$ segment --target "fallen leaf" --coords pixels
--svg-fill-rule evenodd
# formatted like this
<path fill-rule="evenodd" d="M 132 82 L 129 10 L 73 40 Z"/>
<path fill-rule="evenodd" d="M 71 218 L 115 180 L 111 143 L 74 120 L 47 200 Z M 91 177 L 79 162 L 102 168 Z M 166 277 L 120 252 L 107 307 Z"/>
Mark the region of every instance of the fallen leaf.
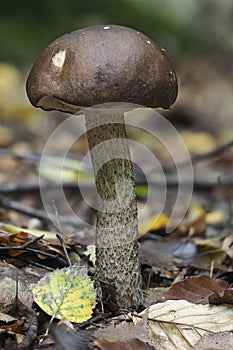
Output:
<path fill-rule="evenodd" d="M 161 297 L 162 301 L 169 300 L 178 300 L 182 299 L 197 304 L 209 304 L 209 297 L 214 294 L 222 293 L 229 287 L 229 283 L 225 281 L 219 279 L 215 279 L 208 276 L 202 275 L 204 276 L 193 276 L 187 277 L 183 280 L 173 284 L 172 286 L 163 292 Z"/>
<path fill-rule="evenodd" d="M 168 222 L 169 222 L 169 218 L 168 216 L 164 214 L 159 214 L 161 215 L 156 215 L 150 218 L 146 221 L 145 222 L 140 224 L 139 227 L 139 234 L 140 236 L 150 231 L 155 231 L 161 229 L 165 229 Z"/>
<path fill-rule="evenodd" d="M 198 248 L 198 250 L 202 252 L 214 250 L 221 250 L 222 242 L 223 237 L 221 236 L 217 236 L 217 237 L 199 239 L 201 238 L 195 238 L 194 242 Z"/>
<path fill-rule="evenodd" d="M 209 301 L 209 303 L 217 305 L 222 304 L 233 304 L 233 290 L 232 288 L 228 288 L 230 289 L 221 290 L 217 291 L 217 290 L 212 292 L 214 293 L 210 295 L 208 299 Z"/>
<path fill-rule="evenodd" d="M 95 299 L 96 297 L 93 282 L 87 274 L 86 270 L 83 266 L 81 268 L 74 264 L 73 266 L 59 270 L 47 274 L 34 286 L 33 291 L 34 301 L 40 306 L 42 310 L 53 317 L 60 319 L 64 317 L 68 319 L 72 322 L 81 322 L 85 321 L 91 317 L 93 309 L 96 303 Z"/>
<path fill-rule="evenodd" d="M 201 236 L 201 237 L 205 234 L 206 230 L 206 209 L 199 205 L 191 205 L 189 209 L 189 212 L 184 222 L 186 225 L 186 230 L 187 228 L 188 232 L 192 232 L 191 236 Z"/>
<path fill-rule="evenodd" d="M 40 175 L 43 178 L 54 183 L 59 183 L 62 181 L 63 183 L 78 182 L 84 181 L 82 182 L 92 183 L 94 180 L 93 175 L 88 171 L 90 170 L 87 165 L 84 164 L 77 159 L 64 158 L 60 156 L 50 155 L 52 156 L 46 156 L 41 164 L 39 169 Z"/>
<path fill-rule="evenodd" d="M 3 329 L 14 332 L 15 333 L 23 333 L 25 330 L 27 328 L 25 319 L 20 319 L 18 321 L 17 319 L 14 323 L 12 322 L 9 324 L 3 325 L 2 324 L 1 329 Z"/>
<path fill-rule="evenodd" d="M 147 326 L 147 330 L 151 345 L 158 350 L 191 350 L 205 334 L 209 332 L 216 333 L 220 332 L 233 331 L 233 326 L 232 322 L 233 314 L 233 306 L 229 305 L 212 306 L 208 305 L 193 304 L 185 300 L 169 300 L 163 303 L 154 304 L 139 314 L 140 317 L 144 317 L 145 313 L 148 320 Z M 135 324 L 139 323 L 141 320 L 137 317 L 133 316 L 133 320 Z"/>
<path fill-rule="evenodd" d="M 27 256 L 31 254 L 35 255 L 40 260 L 44 260 L 48 258 L 47 254 L 52 254 L 55 256 L 64 256 L 64 252 L 60 245 L 59 241 L 56 237 L 56 233 L 50 233 L 46 231 L 35 230 L 31 229 L 27 229 L 19 227 L 13 225 L 0 222 L 0 247 L 7 247 L 8 254 L 12 257 L 17 257 L 23 254 Z M 16 247 L 23 246 L 36 239 L 38 237 L 43 236 L 42 238 L 35 242 L 30 244 L 30 248 L 37 250 L 36 252 L 31 252 L 25 249 L 8 249 L 11 247 Z M 49 240 L 49 245 L 48 242 L 44 236 Z"/>
<path fill-rule="evenodd" d="M 0 144 L 1 146 L 5 146 L 9 144 L 12 140 L 13 139 L 13 135 L 12 131 L 8 128 L 4 126 L 0 126 Z"/>

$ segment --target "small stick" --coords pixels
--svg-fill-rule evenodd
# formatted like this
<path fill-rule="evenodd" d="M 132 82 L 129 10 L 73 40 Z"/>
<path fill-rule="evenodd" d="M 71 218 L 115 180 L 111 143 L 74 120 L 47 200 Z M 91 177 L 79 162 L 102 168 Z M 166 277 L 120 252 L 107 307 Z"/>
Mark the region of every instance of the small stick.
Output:
<path fill-rule="evenodd" d="M 38 332 L 38 318 L 36 314 L 34 314 L 30 317 L 29 322 L 29 327 L 25 337 L 21 343 L 19 343 L 18 348 L 19 349 L 30 349 L 33 343 L 36 339 Z"/>
<path fill-rule="evenodd" d="M 0 250 L 26 250 L 28 246 L 32 244 L 37 242 L 38 241 L 43 238 L 44 235 L 40 235 L 42 236 L 36 237 L 27 242 L 22 245 L 16 246 L 9 246 L 5 247 L 4 245 L 4 247 L 0 246 Z"/>
<path fill-rule="evenodd" d="M 65 243 L 63 238 L 63 234 L 61 229 L 60 220 L 58 213 L 58 210 L 56 206 L 55 201 L 53 201 L 53 206 L 56 218 L 57 223 L 58 233 L 57 232 L 56 236 L 59 240 L 61 244 L 63 250 L 68 264 L 68 266 L 70 266 L 72 265 L 69 257 Z"/>
<path fill-rule="evenodd" d="M 177 167 L 185 167 L 191 163 L 192 164 L 202 161 L 209 160 L 212 158 L 214 158 L 220 155 L 231 148 L 233 145 L 233 139 L 225 144 L 214 149 L 214 150 L 200 154 L 199 154 L 192 156 L 190 160 L 175 164 L 167 165 L 162 165 L 162 166 L 163 171 L 172 171 L 177 169 Z"/>
<path fill-rule="evenodd" d="M 44 269 L 48 271 L 54 271 L 54 268 L 50 267 L 46 265 L 44 265 L 38 262 L 36 262 L 32 260 L 28 259 L 23 259 L 21 256 L 20 258 L 18 257 L 17 256 L 18 260 L 19 260 L 31 265 L 34 266 Z"/>
<path fill-rule="evenodd" d="M 37 249 L 31 248 L 29 246 L 35 243 L 41 239 L 42 239 L 44 235 L 40 235 L 42 236 L 36 237 L 27 242 L 22 245 L 16 246 L 8 246 L 6 247 L 0 246 L 0 251 L 17 250 L 23 250 L 28 251 L 33 253 L 38 254 L 54 259 L 58 260 L 59 262 L 66 263 L 66 261 L 57 255 L 58 254 L 54 255 L 46 252 L 41 251 Z"/>

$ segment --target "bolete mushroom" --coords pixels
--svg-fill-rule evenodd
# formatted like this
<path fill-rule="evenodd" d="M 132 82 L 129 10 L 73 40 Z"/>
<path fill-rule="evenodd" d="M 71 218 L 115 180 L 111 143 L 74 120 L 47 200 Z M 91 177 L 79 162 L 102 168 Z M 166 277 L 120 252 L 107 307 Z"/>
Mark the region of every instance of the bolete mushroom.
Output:
<path fill-rule="evenodd" d="M 132 306 L 137 306 L 143 303 L 142 282 L 137 239 L 138 233 L 137 206 L 133 170 L 124 122 L 124 111 L 121 105 L 112 107 L 111 103 L 130 103 L 144 106 L 169 108 L 175 101 L 177 94 L 177 79 L 172 67 L 165 54 L 163 49 L 159 48 L 152 40 L 143 34 L 133 29 L 117 25 L 97 25 L 74 31 L 57 39 L 45 49 L 35 63 L 28 77 L 26 88 L 29 100 L 36 107 L 40 107 L 45 110 L 57 110 L 74 113 L 80 109 L 84 109 L 87 131 L 87 135 L 95 177 L 96 186 L 99 196 L 99 203 L 97 212 L 96 237 L 96 275 L 95 279 L 99 295 L 121 308 Z"/>

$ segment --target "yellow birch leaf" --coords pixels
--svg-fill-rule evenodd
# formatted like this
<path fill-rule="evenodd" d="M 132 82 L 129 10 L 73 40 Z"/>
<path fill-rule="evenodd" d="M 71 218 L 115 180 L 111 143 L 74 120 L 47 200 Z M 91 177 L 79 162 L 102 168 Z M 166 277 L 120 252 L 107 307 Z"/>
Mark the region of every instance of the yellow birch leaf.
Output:
<path fill-rule="evenodd" d="M 75 265 L 47 274 L 34 286 L 33 291 L 34 301 L 39 305 L 41 309 L 54 318 L 63 319 L 61 318 L 66 318 L 72 322 L 80 323 L 88 320 L 91 316 L 96 303 L 96 297 L 93 283 L 91 279 L 81 271 L 81 269 Z"/>
<path fill-rule="evenodd" d="M 161 215 L 155 215 L 139 225 L 139 234 L 140 236 L 150 231 L 154 231 L 156 230 L 165 228 L 168 223 L 169 219 L 169 217 L 168 216 L 164 214 L 159 214 Z"/>

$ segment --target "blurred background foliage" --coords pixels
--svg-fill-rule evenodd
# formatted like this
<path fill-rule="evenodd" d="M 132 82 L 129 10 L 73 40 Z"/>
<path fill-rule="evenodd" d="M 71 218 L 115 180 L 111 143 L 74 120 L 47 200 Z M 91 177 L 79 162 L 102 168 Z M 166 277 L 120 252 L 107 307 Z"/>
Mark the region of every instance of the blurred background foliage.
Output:
<path fill-rule="evenodd" d="M 205 122 L 207 127 L 218 129 L 220 123 L 227 123 L 233 128 L 232 114 L 233 70 L 232 66 L 233 48 L 233 0 L 82 0 L 43 0 L 39 1 L 23 0 L 1 0 L 0 5 L 0 119 L 24 122 L 37 120 L 37 116 L 45 113 L 30 107 L 25 94 L 25 82 L 28 72 L 41 51 L 54 40 L 61 35 L 79 28 L 90 25 L 114 23 L 129 26 L 143 32 L 154 40 L 162 47 L 166 49 L 168 56 L 176 71 L 179 81 L 179 94 L 178 99 L 172 110 L 179 120 L 185 120 L 195 118 L 195 125 Z"/>
<path fill-rule="evenodd" d="M 114 23 L 133 27 L 143 32 L 155 40 L 168 51 L 174 62 L 180 62 L 181 58 L 196 54 L 207 46 L 227 44 L 232 28 L 233 4 L 231 0 L 197 0 L 193 1 L 173 0 L 57 0 L 43 0 L 39 1 L 23 0 L 1 0 L 0 23 L 0 60 L 14 63 L 18 67 L 24 69 L 31 65 L 42 49 L 60 35 L 84 26 L 105 23 Z"/>
<path fill-rule="evenodd" d="M 66 33 L 82 27 L 98 24 L 118 24 L 132 27 L 145 33 L 165 49 L 176 71 L 179 83 L 179 92 L 177 100 L 171 110 L 161 111 L 176 128 L 186 144 L 191 155 L 208 152 L 228 141 L 233 139 L 233 120 L 232 116 L 233 104 L 233 0 L 42 0 L 38 1 L 26 0 L 0 0 L 0 148 L 23 154 L 38 153 L 42 152 L 49 137 L 58 124 L 65 119 L 64 113 L 46 112 L 31 106 L 25 94 L 25 82 L 30 69 L 38 56 L 45 47 L 58 37 Z M 31 172 L 27 173 L 24 166 L 2 156 L 1 160 L 0 183 L 17 182 L 32 182 Z M 208 167 L 208 162 L 195 167 L 196 175 L 206 179 L 220 179 L 222 174 L 232 174 L 232 148 L 223 168 L 223 163 Z M 161 162 L 168 163 L 167 152 L 159 147 L 157 140 L 151 138 L 140 129 L 134 128 L 130 135 L 158 155 Z M 68 130 L 56 145 L 55 153 L 59 154 L 70 147 L 71 134 L 76 130 Z M 88 151 L 86 141 L 82 139 L 71 151 L 79 155 Z M 146 130 L 156 130 L 156 123 L 151 119 L 143 120 L 144 126 L 148 123 Z M 149 169 L 152 164 L 147 164 Z"/>

